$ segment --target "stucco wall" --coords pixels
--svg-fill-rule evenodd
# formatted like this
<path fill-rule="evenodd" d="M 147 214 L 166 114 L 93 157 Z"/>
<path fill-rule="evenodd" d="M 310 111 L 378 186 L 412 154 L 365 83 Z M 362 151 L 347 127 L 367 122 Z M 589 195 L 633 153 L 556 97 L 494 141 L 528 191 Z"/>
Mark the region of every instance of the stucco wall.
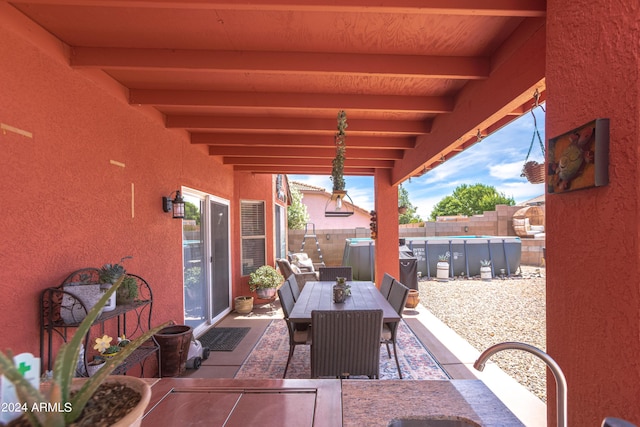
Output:
<path fill-rule="evenodd" d="M 354 215 L 347 217 L 325 217 L 324 213 L 327 202 L 329 198 L 329 193 L 304 192 L 302 202 L 307 208 L 307 212 L 309 215 L 309 222 L 315 224 L 317 229 L 344 228 L 369 227 L 370 218 L 368 213 L 360 209 L 354 209 Z"/>
<path fill-rule="evenodd" d="M 2 258 L 0 281 L 3 296 L 0 300 L 1 349 L 11 348 L 16 353 L 25 352 L 39 353 L 39 295 L 44 288 L 58 285 L 71 272 L 82 267 L 98 267 L 105 263 L 117 262 L 124 256 L 133 256 L 125 265 L 128 271 L 146 278 L 154 291 L 153 324 L 168 320 L 183 321 L 182 235 L 180 222 L 161 210 L 161 197 L 184 186 L 210 193 L 225 199 L 253 198 L 267 200 L 267 221 L 273 221 L 271 176 L 234 175 L 233 171 L 208 154 L 205 148 L 191 145 L 185 132 L 166 130 L 162 118 L 127 102 L 126 93 L 116 86 L 105 86 L 105 76 L 81 73 L 69 68 L 63 47 L 47 34 L 0 19 L 0 123 L 28 132 L 1 131 L 0 181 L 4 184 L 3 213 L 0 217 L 0 251 Z M 234 291 L 239 288 L 238 228 L 239 203 L 231 203 L 233 267 Z M 241 188 L 234 193 L 234 180 L 238 180 Z"/>
<path fill-rule="evenodd" d="M 566 373 L 569 391 L 569 426 L 599 425 L 605 416 L 616 416 L 640 424 L 640 361 L 640 289 L 638 285 L 639 255 L 639 182 L 640 86 L 639 73 L 640 3 L 630 1 L 577 1 L 549 0 L 547 4 L 547 41 L 546 54 L 547 108 L 546 135 L 554 137 L 597 118 L 610 118 L 609 186 L 547 196 L 546 204 L 547 226 L 547 300 L 548 350 Z M 550 401 L 553 401 L 553 382 L 549 381 Z"/>

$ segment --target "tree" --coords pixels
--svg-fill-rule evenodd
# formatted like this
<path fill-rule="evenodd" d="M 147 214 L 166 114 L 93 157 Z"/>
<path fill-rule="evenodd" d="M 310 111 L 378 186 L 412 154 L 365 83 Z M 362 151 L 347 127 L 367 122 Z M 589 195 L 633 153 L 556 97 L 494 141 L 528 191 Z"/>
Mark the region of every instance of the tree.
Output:
<path fill-rule="evenodd" d="M 405 212 L 399 215 L 399 224 L 405 224 L 421 222 L 422 220 L 419 215 L 416 214 L 417 207 L 411 204 L 409 198 L 408 191 L 401 184 L 398 188 L 398 203 L 399 207 L 407 208 Z"/>
<path fill-rule="evenodd" d="M 455 188 L 452 195 L 444 197 L 433 209 L 430 216 L 431 220 L 435 220 L 437 216 L 461 215 L 465 215 L 469 216 L 477 214 L 481 214 L 485 211 L 494 211 L 497 204 L 515 205 L 515 201 L 512 197 L 508 197 L 503 193 L 498 193 L 494 187 L 481 184 L 469 185 L 463 184 Z"/>
<path fill-rule="evenodd" d="M 291 197 L 291 204 L 288 208 L 287 213 L 288 227 L 290 230 L 303 229 L 309 218 L 307 211 L 307 207 L 302 202 L 303 195 L 298 191 L 296 187 L 292 186 L 290 187 Z"/>

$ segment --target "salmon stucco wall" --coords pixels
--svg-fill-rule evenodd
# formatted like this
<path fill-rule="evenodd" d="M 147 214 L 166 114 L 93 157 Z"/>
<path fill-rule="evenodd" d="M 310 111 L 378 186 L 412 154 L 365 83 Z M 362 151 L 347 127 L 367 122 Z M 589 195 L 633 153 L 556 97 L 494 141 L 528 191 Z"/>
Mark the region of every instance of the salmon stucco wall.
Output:
<path fill-rule="evenodd" d="M 233 235 L 237 236 L 241 236 L 240 207 L 241 201 L 265 201 L 266 236 L 266 263 L 275 267 L 274 227 L 270 225 L 274 223 L 274 205 L 275 191 L 274 182 L 271 175 L 265 175 L 242 172 L 236 172 L 235 175 L 236 190 L 235 195 L 235 213 L 232 220 L 233 226 Z M 242 276 L 241 253 L 242 248 L 240 241 L 240 237 L 238 237 L 237 242 L 233 250 L 233 275 L 240 278 L 234 282 L 233 293 L 234 296 L 243 295 L 251 295 L 257 298 L 257 294 L 249 292 L 249 276 Z"/>
<path fill-rule="evenodd" d="M 134 256 L 124 264 L 129 272 L 143 276 L 150 284 L 154 293 L 153 325 L 168 320 L 183 321 L 182 235 L 181 223 L 162 211 L 160 199 L 185 185 L 230 200 L 234 194 L 233 171 L 199 148 L 192 147 L 186 133 L 164 129 L 163 121 L 128 103 L 124 93 L 107 89 L 82 73 L 70 68 L 59 43 L 48 35 L 25 31 L 21 33 L 0 19 L 0 121 L 6 130 L 0 133 L 0 179 L 4 190 L 2 214 L 0 218 L 0 252 L 2 259 L 0 274 L 0 348 L 39 354 L 39 295 L 44 288 L 58 285 L 73 270 L 120 261 L 123 256 Z"/>
<path fill-rule="evenodd" d="M 546 196 L 547 233 L 547 301 L 548 351 L 564 370 L 568 384 L 569 426 L 599 425 L 606 416 L 619 417 L 640 425 L 640 287 L 638 283 L 640 255 L 639 238 L 639 205 L 640 65 L 640 3 L 628 1 L 548 0 L 546 57 L 547 107 L 546 135 L 554 137 L 598 118 L 610 118 L 610 139 L 609 182 L 608 186 Z M 554 401 L 554 381 L 549 377 L 549 403 Z M 552 414 L 548 425 L 556 424 Z"/>
<path fill-rule="evenodd" d="M 309 216 L 309 222 L 314 224 L 316 229 L 346 228 L 369 227 L 370 219 L 369 213 L 361 208 L 353 208 L 351 204 L 346 201 L 343 209 L 353 209 L 354 214 L 348 217 L 325 217 L 326 204 L 330 197 L 330 193 L 326 192 L 312 192 L 302 191 L 303 197 L 302 202 L 307 208 L 307 212 Z"/>

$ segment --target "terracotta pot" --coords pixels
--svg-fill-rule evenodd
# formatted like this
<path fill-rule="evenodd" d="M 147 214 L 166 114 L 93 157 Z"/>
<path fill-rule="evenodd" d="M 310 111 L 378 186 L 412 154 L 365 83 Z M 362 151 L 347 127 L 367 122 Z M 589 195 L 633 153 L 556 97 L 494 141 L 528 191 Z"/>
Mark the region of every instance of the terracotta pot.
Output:
<path fill-rule="evenodd" d="M 125 427 L 129 426 L 134 427 L 139 427 L 146 408 L 150 400 L 151 394 L 151 386 L 143 379 L 130 376 L 114 375 L 108 377 L 104 382 L 116 382 L 121 383 L 141 394 L 141 400 L 126 416 L 116 423 L 111 426 L 113 427 Z"/>
<path fill-rule="evenodd" d="M 408 295 L 407 300 L 405 306 L 407 308 L 414 308 L 418 305 L 420 300 L 419 295 L 419 291 L 414 289 L 410 289 Z"/>
<path fill-rule="evenodd" d="M 142 396 L 138 403 L 130 412 L 117 422 L 111 425 L 113 427 L 139 427 L 141 424 L 142 418 L 149 403 L 151 395 L 151 387 L 148 382 L 143 379 L 137 377 L 120 375 L 111 375 L 106 378 L 103 383 L 111 383 L 116 382 L 122 384 L 131 389 L 137 392 Z M 76 390 L 82 387 L 82 385 L 89 379 L 77 379 L 79 378 L 73 380 L 71 388 Z M 82 420 L 80 417 L 77 422 Z"/>

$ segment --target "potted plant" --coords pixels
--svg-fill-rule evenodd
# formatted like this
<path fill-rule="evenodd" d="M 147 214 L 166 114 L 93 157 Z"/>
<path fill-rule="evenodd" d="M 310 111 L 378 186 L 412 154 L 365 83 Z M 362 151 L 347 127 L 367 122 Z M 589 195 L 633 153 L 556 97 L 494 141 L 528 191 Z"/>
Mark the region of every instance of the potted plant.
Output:
<path fill-rule="evenodd" d="M 119 264 L 105 264 L 100 268 L 99 277 L 102 291 L 105 291 L 111 287 L 125 274 L 125 270 L 123 266 Z M 111 311 L 115 309 L 116 305 L 116 294 L 111 294 L 112 296 L 103 309 L 105 311 Z M 133 257 L 127 256 L 120 260 L 121 264 L 125 260 Z"/>
<path fill-rule="evenodd" d="M 481 279 L 485 281 L 491 281 L 492 279 L 491 262 L 490 260 L 481 260 L 480 262 L 481 266 L 480 269 Z"/>
<path fill-rule="evenodd" d="M 439 261 L 437 264 L 437 277 L 436 275 L 438 281 L 447 281 L 449 278 L 449 255 L 447 252 L 446 254 L 442 254 L 438 256 Z"/>
<path fill-rule="evenodd" d="M 249 285 L 250 291 L 257 292 L 259 298 L 266 299 L 272 298 L 275 294 L 277 289 L 284 281 L 284 277 L 273 267 L 268 265 L 260 266 L 256 271 L 250 273 Z"/>
<path fill-rule="evenodd" d="M 133 302 L 138 296 L 138 285 L 137 281 L 135 277 L 126 274 L 123 280 L 116 293 L 116 300 L 117 304 L 122 305 L 129 304 Z"/>
<path fill-rule="evenodd" d="M 141 345 L 170 323 L 168 322 L 149 330 L 120 350 L 116 355 L 108 359 L 104 364 L 91 378 L 73 380 L 76 369 L 82 344 L 93 323 L 106 303 L 115 293 L 123 277 L 108 289 L 95 306 L 91 309 L 69 341 L 61 346 L 58 352 L 50 380 L 42 384 L 39 390 L 33 387 L 24 377 L 14 362 L 10 352 L 6 354 L 0 350 L 0 374 L 5 376 L 14 386 L 18 397 L 25 408 L 55 407 L 66 409 L 58 411 L 27 411 L 22 414 L 33 426 L 65 426 L 90 415 L 83 413 L 84 408 L 98 407 L 102 409 L 90 414 L 99 418 L 90 421 L 93 426 L 100 422 L 110 425 L 138 425 L 151 396 L 150 386 L 142 379 L 129 376 L 109 376 L 113 370 Z M 124 409 L 104 410 L 105 406 L 115 406 L 124 404 L 128 407 Z M 90 400 L 97 401 L 98 405 L 86 405 Z M 130 403 L 137 401 L 137 405 Z M 99 419 L 100 415 L 106 418 Z M 107 398 L 109 403 L 105 404 Z"/>

